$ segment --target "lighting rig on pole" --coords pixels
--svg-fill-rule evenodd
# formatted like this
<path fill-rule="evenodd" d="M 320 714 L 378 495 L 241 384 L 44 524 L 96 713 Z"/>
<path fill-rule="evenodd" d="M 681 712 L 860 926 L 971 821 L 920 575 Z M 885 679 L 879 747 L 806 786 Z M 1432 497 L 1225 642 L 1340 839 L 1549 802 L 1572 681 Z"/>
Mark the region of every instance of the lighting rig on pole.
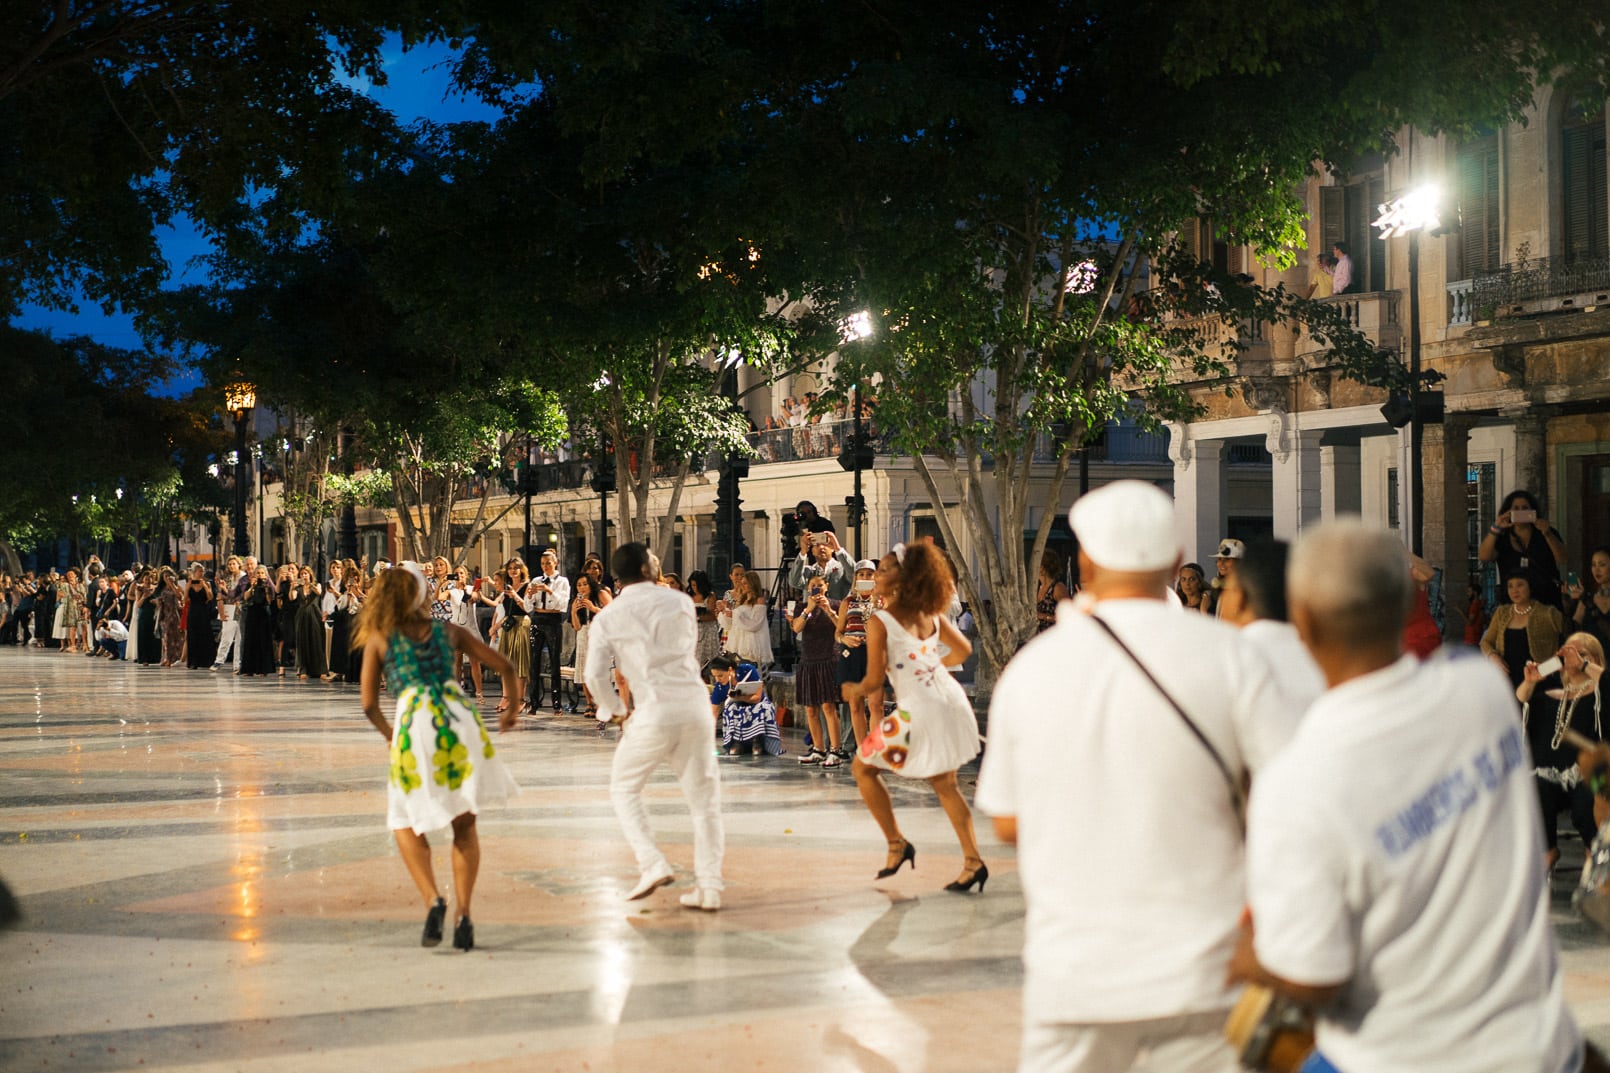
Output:
<path fill-rule="evenodd" d="M 1395 428 L 1410 427 L 1409 481 L 1411 550 L 1418 556 L 1424 553 L 1424 518 L 1423 428 L 1425 424 L 1441 422 L 1444 411 L 1444 396 L 1441 391 L 1424 391 L 1426 378 L 1421 362 L 1419 263 L 1419 240 L 1423 230 L 1435 236 L 1445 233 L 1437 213 L 1438 190 L 1427 184 L 1378 207 L 1379 216 L 1373 225 L 1379 229 L 1383 240 L 1408 235 L 1408 268 L 1410 299 L 1409 318 L 1409 379 L 1407 395 L 1395 393 L 1381 409 L 1384 418 Z"/>

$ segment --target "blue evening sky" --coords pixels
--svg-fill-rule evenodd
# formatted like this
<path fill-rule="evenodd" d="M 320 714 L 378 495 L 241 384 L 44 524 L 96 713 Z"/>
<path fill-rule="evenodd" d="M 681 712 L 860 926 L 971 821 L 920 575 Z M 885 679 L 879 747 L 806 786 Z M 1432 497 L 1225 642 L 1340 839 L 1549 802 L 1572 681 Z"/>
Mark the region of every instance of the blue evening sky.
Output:
<path fill-rule="evenodd" d="M 399 38 L 393 36 L 382 51 L 388 83 L 376 87 L 367 80 L 342 78 L 343 82 L 381 104 L 406 124 L 422 118 L 437 122 L 496 121 L 501 115 L 496 108 L 458 93 L 452 85 L 449 66 L 453 53 L 444 43 L 431 43 L 404 51 Z M 80 302 L 77 313 L 26 306 L 13 323 L 20 327 L 45 330 L 58 337 L 87 335 L 109 345 L 132 349 L 144 346 L 129 315 L 117 309 L 109 313 L 90 302 Z M 168 284 L 178 285 L 195 280 L 201 271 L 191 262 L 211 249 L 205 236 L 187 219 L 160 232 L 159 241 L 169 266 Z M 198 381 L 184 373 L 168 389 L 177 395 L 195 387 Z"/>

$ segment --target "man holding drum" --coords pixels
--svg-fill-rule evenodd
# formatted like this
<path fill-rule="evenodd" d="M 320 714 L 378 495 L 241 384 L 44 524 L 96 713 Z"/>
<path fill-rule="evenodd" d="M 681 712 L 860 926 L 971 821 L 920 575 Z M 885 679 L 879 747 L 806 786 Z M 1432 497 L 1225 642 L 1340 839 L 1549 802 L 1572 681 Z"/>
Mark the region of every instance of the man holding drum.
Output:
<path fill-rule="evenodd" d="M 1338 520 L 1312 531 L 1293 550 L 1289 575 L 1292 620 L 1326 677 L 1329 690 L 1310 707 L 1292 741 L 1261 776 L 1252 796 L 1248 824 L 1249 915 L 1230 967 L 1230 979 L 1264 985 L 1313 1009 L 1318 1047 L 1302 1067 L 1304 1073 L 1412 1070 L 1416 1073 L 1574 1073 L 1583 1066 L 1583 1039 L 1564 1003 L 1557 944 L 1550 924 L 1538 807 L 1524 737 L 1505 678 L 1478 659 L 1436 659 L 1422 664 L 1402 652 L 1402 633 L 1412 594 L 1399 539 L 1356 520 Z"/>

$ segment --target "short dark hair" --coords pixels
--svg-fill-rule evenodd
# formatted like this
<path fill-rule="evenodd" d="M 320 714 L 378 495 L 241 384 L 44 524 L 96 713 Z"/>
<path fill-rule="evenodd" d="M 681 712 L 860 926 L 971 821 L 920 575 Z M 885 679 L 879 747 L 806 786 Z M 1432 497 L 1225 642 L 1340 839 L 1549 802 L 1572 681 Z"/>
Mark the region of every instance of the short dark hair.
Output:
<path fill-rule="evenodd" d="M 717 671 L 725 672 L 735 670 L 737 665 L 735 661 L 728 657 L 723 655 L 717 655 L 709 660 L 705 665 L 705 669 L 712 672 Z"/>
<path fill-rule="evenodd" d="M 1344 255 L 1350 255 L 1350 249 L 1347 243 L 1342 240 L 1336 240 L 1331 244 L 1332 248 L 1338 250 Z"/>
<path fill-rule="evenodd" d="M 1278 540 L 1257 540 L 1249 542 L 1245 556 L 1239 563 L 1235 578 L 1245 595 L 1248 604 L 1256 618 L 1286 623 L 1289 618 L 1286 577 L 1289 554 L 1289 543 Z"/>
<path fill-rule="evenodd" d="M 639 581 L 650 581 L 654 580 L 650 573 L 652 554 L 645 544 L 638 542 L 629 542 L 618 547 L 613 554 L 611 564 L 613 575 L 620 580 L 623 585 Z"/>
<path fill-rule="evenodd" d="M 811 501 L 805 500 L 800 500 L 796 506 L 796 513 L 803 511 L 808 508 L 813 513 L 819 513 L 815 505 Z"/>

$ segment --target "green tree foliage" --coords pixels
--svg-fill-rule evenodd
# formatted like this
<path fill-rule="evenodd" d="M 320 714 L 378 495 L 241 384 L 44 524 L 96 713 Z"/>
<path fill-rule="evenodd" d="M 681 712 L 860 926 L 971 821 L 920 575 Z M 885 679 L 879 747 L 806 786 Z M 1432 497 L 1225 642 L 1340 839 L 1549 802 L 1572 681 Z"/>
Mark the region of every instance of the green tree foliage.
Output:
<path fill-rule="evenodd" d="M 1268 263 L 1289 264 L 1302 243 L 1304 211 L 1298 192 L 1318 161 L 1349 162 L 1363 151 L 1387 149 L 1405 123 L 1446 130 L 1520 115 L 1536 76 L 1563 73 L 1604 86 L 1605 21 L 1563 0 L 1521 7 L 1494 1 L 1321 9 L 1098 0 L 980 5 L 733 3 L 639 0 L 601 11 L 582 3 L 544 5 L 552 33 L 478 42 L 493 67 L 534 70 L 568 135 L 592 140 L 583 165 L 596 183 L 625 182 L 642 168 L 735 178 L 722 211 L 763 249 L 771 281 L 834 320 L 868 311 L 879 329 L 841 364 L 842 380 L 879 383 L 880 424 L 914 459 L 935 503 L 959 504 L 938 517 L 948 543 L 975 557 L 962 579 L 978 609 L 974 572 L 986 579 L 998 616 L 980 621 L 986 663 L 1000 665 L 1032 630 L 1033 569 L 1059 507 L 1069 463 L 1086 438 L 1116 416 L 1173 417 L 1189 410 L 1180 379 L 1211 379 L 1227 372 L 1217 341 L 1246 319 L 1296 320 L 1335 347 L 1341 368 L 1379 383 L 1402 376 L 1324 308 L 1216 275 L 1187 258 L 1173 234 L 1202 215 L 1232 244 L 1250 244 Z M 1053 463 L 1051 480 L 1029 495 L 1037 449 Z M 1146 303 L 1130 304 L 1144 265 L 1152 271 Z M 1034 544 L 1026 555 L 1021 536 L 1039 508 Z M 1464 41 L 1475 43 L 1482 62 L 1467 63 Z M 1090 264 L 1090 287 L 1068 287 Z"/>
<path fill-rule="evenodd" d="M 142 492 L 162 488 L 173 505 L 161 523 L 170 527 L 182 512 L 200 516 L 215 508 L 220 489 L 206 472 L 207 461 L 222 433 L 205 411 L 184 400 L 156 397 L 151 389 L 171 372 L 172 362 L 157 355 L 108 347 L 84 338 L 57 340 L 43 333 L 0 326 L 0 352 L 6 355 L 8 399 L 8 446 L 0 455 L 0 551 L 14 569 L 18 562 L 15 548 L 74 533 L 92 540 L 131 537 L 159 521 L 153 514 L 137 515 Z"/>
<path fill-rule="evenodd" d="M 388 28 L 403 32 L 405 42 L 452 32 L 440 16 L 451 6 L 374 0 L 336 0 L 315 6 L 278 0 L 246 3 L 187 0 L 20 0 L 0 6 L 0 191 L 0 314 L 12 314 L 22 300 L 69 306 L 78 288 L 95 300 L 140 308 L 167 272 L 154 238 L 158 227 L 184 212 L 225 239 L 246 205 L 278 231 L 291 232 L 338 209 L 348 190 L 347 177 L 394 149 L 390 117 L 342 80 L 386 81 L 380 48 Z"/>

